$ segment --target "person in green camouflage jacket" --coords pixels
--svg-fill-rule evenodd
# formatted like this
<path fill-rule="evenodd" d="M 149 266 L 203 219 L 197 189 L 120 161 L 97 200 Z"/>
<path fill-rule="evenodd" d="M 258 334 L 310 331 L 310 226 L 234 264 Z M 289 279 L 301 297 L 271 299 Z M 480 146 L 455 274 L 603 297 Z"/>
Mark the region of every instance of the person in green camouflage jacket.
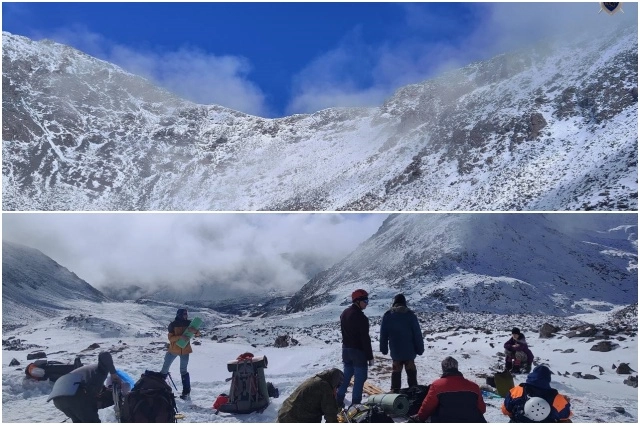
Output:
<path fill-rule="evenodd" d="M 341 370 L 334 368 L 319 373 L 303 382 L 282 404 L 277 417 L 277 422 L 282 423 L 301 423 L 322 422 L 323 415 L 326 422 L 334 423 L 338 422 L 337 416 L 340 410 L 335 395 L 337 389 L 342 382 L 344 376 Z"/>

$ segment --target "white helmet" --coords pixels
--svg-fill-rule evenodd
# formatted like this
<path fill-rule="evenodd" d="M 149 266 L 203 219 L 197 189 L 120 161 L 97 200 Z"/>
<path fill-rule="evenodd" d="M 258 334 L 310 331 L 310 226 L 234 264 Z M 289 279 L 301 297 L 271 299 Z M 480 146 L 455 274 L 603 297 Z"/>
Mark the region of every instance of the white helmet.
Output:
<path fill-rule="evenodd" d="M 551 411 L 551 408 L 549 404 L 545 399 L 538 397 L 532 397 L 524 404 L 524 416 L 533 421 L 539 422 L 547 418 Z"/>

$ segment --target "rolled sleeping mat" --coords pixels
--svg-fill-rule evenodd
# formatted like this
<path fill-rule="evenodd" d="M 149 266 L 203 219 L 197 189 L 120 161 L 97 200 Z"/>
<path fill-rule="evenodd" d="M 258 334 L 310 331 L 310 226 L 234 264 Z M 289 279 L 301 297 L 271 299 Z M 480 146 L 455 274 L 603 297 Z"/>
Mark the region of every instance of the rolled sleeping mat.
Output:
<path fill-rule="evenodd" d="M 403 394 L 378 394 L 369 396 L 365 404 L 379 404 L 383 410 L 387 415 L 394 416 L 404 416 L 408 413 L 410 405 L 408 398 Z"/>

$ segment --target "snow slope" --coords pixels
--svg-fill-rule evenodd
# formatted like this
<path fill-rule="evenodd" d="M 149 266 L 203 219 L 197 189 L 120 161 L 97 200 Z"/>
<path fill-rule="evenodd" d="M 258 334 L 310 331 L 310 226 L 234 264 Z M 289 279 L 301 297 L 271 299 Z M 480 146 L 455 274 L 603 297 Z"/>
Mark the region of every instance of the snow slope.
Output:
<path fill-rule="evenodd" d="M 288 312 L 348 304 L 350 292 L 360 287 L 370 292 L 371 308 L 382 306 L 398 292 L 409 294 L 418 302 L 415 307 L 422 311 L 443 311 L 448 307 L 470 312 L 517 313 L 523 311 L 563 316 L 590 311 L 594 308 L 605 310 L 628 302 L 637 302 L 638 286 L 637 261 L 637 214 L 528 214 L 497 213 L 493 214 L 395 214 L 388 217 L 378 231 L 343 260 L 310 280 L 289 302 Z M 592 300 L 599 300 L 597 307 Z"/>
<path fill-rule="evenodd" d="M 622 383 L 629 376 L 616 374 L 612 366 L 627 362 L 634 371 L 638 369 L 637 303 L 624 323 L 614 320 L 609 313 L 595 313 L 585 316 L 562 318 L 534 315 L 510 316 L 442 313 L 419 316 L 425 336 L 426 353 L 417 359 L 419 383 L 428 383 L 440 376 L 439 363 L 447 354 L 456 357 L 465 376 L 481 385 L 485 384 L 484 376 L 492 373 L 500 362 L 498 354 L 512 326 L 518 325 L 527 336 L 538 363 L 548 364 L 553 372 L 552 385 L 571 399 L 575 422 L 638 422 L 638 390 Z M 259 319 L 243 316 L 221 316 L 206 310 L 190 309 L 191 313 L 205 318 L 203 335 L 190 358 L 189 368 L 192 379 L 192 400 L 187 402 L 177 399 L 178 409 L 187 415 L 181 422 L 275 422 L 277 412 L 283 401 L 302 381 L 316 372 L 332 367 L 341 367 L 339 333 L 336 316 L 323 318 L 314 313 L 297 313 L 291 316 Z M 35 382 L 25 378 L 26 353 L 43 349 L 51 360 L 70 362 L 79 354 L 84 362 L 96 361 L 99 350 L 112 350 L 117 367 L 136 377 L 146 369 L 160 369 L 163 360 L 166 338 L 164 328 L 174 315 L 176 306 L 127 303 L 95 303 L 78 301 L 74 312 L 75 322 L 60 317 L 32 323 L 28 326 L 4 333 L 3 338 L 21 338 L 25 344 L 39 345 L 27 350 L 7 350 L 3 343 L 2 398 L 2 422 L 62 422 L 66 417 L 45 399 L 53 386 L 51 382 Z M 264 412 L 245 415 L 214 414 L 211 406 L 218 394 L 229 390 L 226 362 L 247 351 L 268 357 L 267 379 L 279 389 L 281 397 L 274 399 Z M 609 338 L 618 345 L 611 352 L 598 352 L 589 350 L 596 343 L 585 338 L 567 338 L 570 326 L 586 322 L 595 324 L 600 329 L 620 329 Z M 380 317 L 367 312 L 371 318 L 376 364 L 371 368 L 369 380 L 384 389 L 390 384 L 390 359 L 380 354 L 377 341 Z M 508 422 L 499 409 L 501 400 L 486 398 L 488 422 Z M 121 330 L 117 334 L 105 335 L 79 316 L 99 319 L 113 324 Z M 541 339 L 536 331 L 546 321 L 562 327 L 557 336 L 550 339 Z M 272 346 L 276 336 L 286 334 L 298 341 L 298 345 L 281 348 Z M 115 422 L 113 410 L 109 408 L 100 411 L 102 422 Z M 590 380 L 571 376 L 575 372 L 595 375 L 596 379 Z M 7 366 L 13 357 L 20 362 L 20 366 Z M 100 344 L 100 349 L 86 350 L 93 343 Z M 170 370 L 178 377 L 178 362 Z M 524 381 L 524 375 L 516 375 L 516 383 Z M 614 409 L 624 407 L 625 413 L 618 413 Z M 174 378 L 180 392 L 180 382 Z"/>
<path fill-rule="evenodd" d="M 439 210 L 637 210 L 637 27 L 631 26 L 554 41 L 473 64 L 420 83 L 403 87 L 377 108 L 331 108 L 308 115 L 298 115 L 277 119 L 264 119 L 217 106 L 194 105 L 112 65 L 50 41 L 38 42 L 3 32 L 3 210 L 223 210 L 227 211 L 294 210 L 434 211 Z"/>

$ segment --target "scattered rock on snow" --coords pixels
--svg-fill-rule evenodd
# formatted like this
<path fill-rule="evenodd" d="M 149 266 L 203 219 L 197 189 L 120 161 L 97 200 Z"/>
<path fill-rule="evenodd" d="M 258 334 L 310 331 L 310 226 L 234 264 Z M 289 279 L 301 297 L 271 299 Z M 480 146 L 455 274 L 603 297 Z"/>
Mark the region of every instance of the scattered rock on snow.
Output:
<path fill-rule="evenodd" d="M 558 327 L 548 323 L 544 323 L 541 327 L 539 333 L 539 337 L 542 338 L 551 338 L 561 329 Z"/>
<path fill-rule="evenodd" d="M 632 369 L 630 368 L 628 363 L 622 363 L 617 367 L 616 372 L 618 374 L 630 374 L 632 373 Z"/>
<path fill-rule="evenodd" d="M 598 332 L 597 328 L 593 325 L 589 324 L 585 324 L 587 325 L 582 325 L 570 328 L 572 330 L 565 335 L 570 338 L 581 337 L 591 337 L 595 336 Z"/>
<path fill-rule="evenodd" d="M 29 360 L 45 358 L 47 357 L 46 353 L 42 351 L 38 351 L 38 352 L 31 353 L 27 355 L 27 360 Z"/>
<path fill-rule="evenodd" d="M 96 343 L 94 343 L 90 345 L 90 346 L 83 350 L 81 351 L 87 351 L 96 349 L 100 347 L 100 345 Z"/>
<path fill-rule="evenodd" d="M 622 407 L 618 406 L 613 408 L 617 413 L 623 414 L 625 413 L 625 409 Z"/>
<path fill-rule="evenodd" d="M 638 387 L 638 376 L 630 376 L 622 382 L 625 384 L 636 388 Z"/>
<path fill-rule="evenodd" d="M 591 347 L 590 351 L 607 352 L 611 351 L 614 347 L 614 345 L 609 341 L 602 341 Z"/>
<path fill-rule="evenodd" d="M 9 366 L 15 366 L 20 365 L 20 363 L 17 359 L 13 358 L 9 364 Z"/>
<path fill-rule="evenodd" d="M 594 375 L 590 374 L 586 374 L 581 377 L 584 379 L 592 380 L 596 379 L 600 379 L 598 378 Z"/>

